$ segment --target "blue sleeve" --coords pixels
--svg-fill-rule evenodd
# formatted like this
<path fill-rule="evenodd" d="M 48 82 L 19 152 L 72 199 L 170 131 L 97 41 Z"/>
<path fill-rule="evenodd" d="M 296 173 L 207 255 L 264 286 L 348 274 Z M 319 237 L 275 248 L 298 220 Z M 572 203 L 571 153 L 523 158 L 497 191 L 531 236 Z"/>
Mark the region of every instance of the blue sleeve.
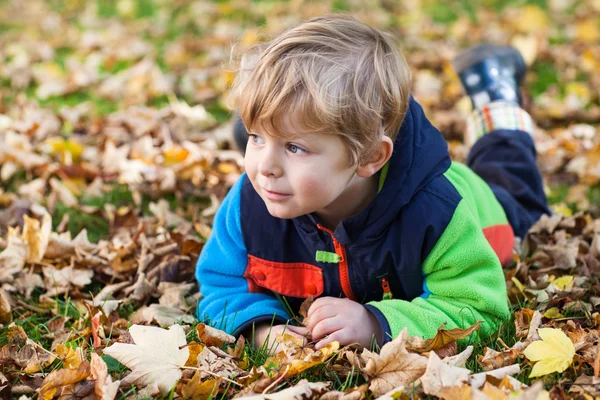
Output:
<path fill-rule="evenodd" d="M 265 321 L 269 323 L 273 320 L 284 323 L 288 320 L 289 316 L 284 307 L 274 295 L 261 293 L 250 293 L 247 280 L 243 276 L 246 270 L 248 259 L 248 255 L 242 235 L 240 215 L 241 190 L 246 174 L 243 174 L 226 196 L 215 216 L 212 232 L 199 257 L 196 268 L 196 275 L 203 297 L 199 302 L 197 312 L 199 320 L 209 323 L 213 326 L 230 334 L 238 334 L 253 323 Z"/>

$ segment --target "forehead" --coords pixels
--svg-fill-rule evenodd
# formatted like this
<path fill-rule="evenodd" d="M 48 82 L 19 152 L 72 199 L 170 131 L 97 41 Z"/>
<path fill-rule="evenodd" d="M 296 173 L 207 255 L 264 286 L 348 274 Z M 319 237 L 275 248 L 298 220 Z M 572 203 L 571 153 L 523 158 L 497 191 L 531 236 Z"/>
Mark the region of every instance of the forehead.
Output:
<path fill-rule="evenodd" d="M 330 134 L 326 134 L 323 129 L 315 126 L 311 126 L 309 122 L 303 116 L 298 113 L 291 113 L 282 115 L 267 122 L 262 123 L 259 121 L 255 124 L 254 131 L 267 135 L 288 140 L 304 140 L 310 142 L 317 142 L 330 140 L 336 138 L 336 135 Z"/>

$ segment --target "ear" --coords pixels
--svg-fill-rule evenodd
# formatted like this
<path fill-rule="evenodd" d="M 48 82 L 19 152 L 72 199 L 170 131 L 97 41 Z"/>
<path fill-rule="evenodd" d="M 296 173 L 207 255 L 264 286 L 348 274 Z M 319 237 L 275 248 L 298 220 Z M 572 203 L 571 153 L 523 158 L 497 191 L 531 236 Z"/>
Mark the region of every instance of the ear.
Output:
<path fill-rule="evenodd" d="M 358 166 L 356 173 L 359 176 L 363 178 L 367 178 L 373 175 L 380 170 L 391 157 L 393 150 L 393 141 L 389 137 L 384 135 L 382 138 L 377 150 L 371 158 L 366 162 Z"/>

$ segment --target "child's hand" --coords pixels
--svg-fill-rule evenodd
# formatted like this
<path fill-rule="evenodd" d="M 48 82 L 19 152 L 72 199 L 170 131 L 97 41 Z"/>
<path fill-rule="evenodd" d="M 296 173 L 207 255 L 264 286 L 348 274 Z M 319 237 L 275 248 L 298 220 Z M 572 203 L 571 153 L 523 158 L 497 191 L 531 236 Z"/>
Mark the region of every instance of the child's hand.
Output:
<path fill-rule="evenodd" d="M 304 324 L 310 331 L 313 339 L 323 339 L 318 342 L 315 347 L 317 350 L 334 341 L 338 341 L 342 345 L 357 343 L 364 347 L 369 348 L 373 337 L 381 344 L 383 335 L 380 325 L 375 316 L 362 305 L 352 300 L 330 297 L 323 297 L 316 300 L 311 306 Z"/>
<path fill-rule="evenodd" d="M 269 324 L 261 324 L 255 327 L 255 347 L 262 347 L 268 339 L 265 349 L 273 354 L 276 354 L 280 343 L 276 341 L 277 333 L 282 335 L 285 333 L 303 340 L 303 344 L 308 343 L 306 338 L 310 333 L 307 328 L 288 325 L 278 325 L 272 326 Z"/>

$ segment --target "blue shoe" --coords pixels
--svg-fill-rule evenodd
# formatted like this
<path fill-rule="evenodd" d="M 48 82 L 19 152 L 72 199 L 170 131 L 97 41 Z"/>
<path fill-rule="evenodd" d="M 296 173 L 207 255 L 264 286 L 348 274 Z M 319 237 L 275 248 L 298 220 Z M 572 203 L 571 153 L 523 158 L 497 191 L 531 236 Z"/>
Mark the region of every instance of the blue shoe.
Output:
<path fill-rule="evenodd" d="M 501 100 L 518 104 L 521 108 L 523 106 L 519 88 L 523 80 L 527 68 L 522 56 L 518 50 L 509 46 L 483 45 L 477 45 L 458 54 L 452 61 L 452 66 L 458 75 L 467 94 L 471 99 L 474 108 L 479 108 L 491 102 Z"/>

